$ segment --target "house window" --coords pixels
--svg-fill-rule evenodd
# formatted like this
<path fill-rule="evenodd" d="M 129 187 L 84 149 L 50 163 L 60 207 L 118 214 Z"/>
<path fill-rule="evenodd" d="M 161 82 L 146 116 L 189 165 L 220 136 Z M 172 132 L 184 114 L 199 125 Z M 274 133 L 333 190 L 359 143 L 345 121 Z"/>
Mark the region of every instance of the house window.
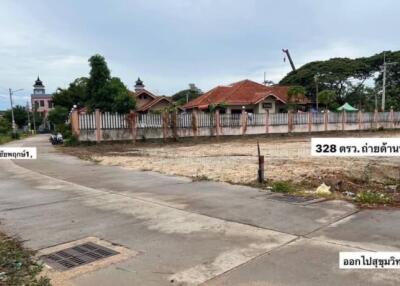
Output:
<path fill-rule="evenodd" d="M 143 95 L 139 95 L 139 99 L 141 100 L 145 100 L 147 98 L 146 95 L 142 94 Z"/>
<path fill-rule="evenodd" d="M 272 107 L 272 102 L 264 102 L 262 105 L 263 108 L 266 109 L 271 109 Z"/>
<path fill-rule="evenodd" d="M 44 100 L 40 100 L 40 107 L 44 107 Z"/>
<path fill-rule="evenodd" d="M 48 106 L 49 108 L 53 108 L 53 102 L 52 101 L 48 101 Z"/>
<path fill-rule="evenodd" d="M 39 105 L 38 101 L 35 101 L 34 103 L 36 110 L 39 106 Z"/>

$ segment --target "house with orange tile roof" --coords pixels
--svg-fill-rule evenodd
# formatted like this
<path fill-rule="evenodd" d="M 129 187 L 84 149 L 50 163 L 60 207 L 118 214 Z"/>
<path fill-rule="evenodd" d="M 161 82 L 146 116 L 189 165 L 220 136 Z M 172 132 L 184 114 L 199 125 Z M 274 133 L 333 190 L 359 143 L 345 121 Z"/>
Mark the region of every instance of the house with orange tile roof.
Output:
<path fill-rule="evenodd" d="M 287 110 L 287 105 L 291 103 L 300 106 L 303 110 L 309 102 L 307 98 L 303 95 L 297 97 L 292 99 L 288 96 L 289 87 L 276 85 L 268 86 L 246 79 L 226 86 L 218 86 L 205 93 L 199 97 L 189 102 L 182 107 L 186 110 L 190 111 L 195 109 L 204 111 L 208 110 L 210 105 L 223 105 L 227 108 L 221 112 L 230 113 L 241 113 L 243 109 L 250 113 L 266 113 L 267 109 L 271 113 L 277 113 Z"/>
<path fill-rule="evenodd" d="M 136 104 L 137 112 L 142 113 L 155 112 L 159 112 L 169 107 L 173 107 L 173 103 L 171 99 L 165 96 L 158 96 L 145 89 L 143 82 L 139 77 L 135 85 L 135 91 L 131 93 L 136 99 Z"/>

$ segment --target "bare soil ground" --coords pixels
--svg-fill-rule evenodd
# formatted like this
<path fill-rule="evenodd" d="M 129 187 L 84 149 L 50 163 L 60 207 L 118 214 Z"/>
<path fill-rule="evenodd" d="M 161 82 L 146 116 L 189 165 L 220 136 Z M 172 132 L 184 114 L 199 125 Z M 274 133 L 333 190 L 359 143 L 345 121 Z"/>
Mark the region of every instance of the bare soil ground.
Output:
<path fill-rule="evenodd" d="M 293 136 L 222 138 L 218 141 L 214 139 L 198 139 L 197 142 L 189 141 L 170 143 L 155 143 L 145 142 L 134 144 L 101 144 L 97 145 L 63 148 L 65 152 L 96 161 L 104 165 L 115 165 L 134 170 L 153 171 L 171 175 L 178 175 L 190 177 L 197 179 L 204 179 L 241 184 L 252 184 L 256 181 L 258 164 L 257 155 L 257 141 L 259 141 L 261 152 L 265 157 L 265 172 L 268 179 L 274 181 L 287 181 L 313 188 L 324 182 L 335 190 L 356 192 L 361 190 L 384 191 L 390 186 L 392 192 L 400 180 L 400 159 L 394 157 L 344 158 L 324 158 L 310 157 L 310 146 L 311 136 Z M 330 137 L 395 137 L 400 136 L 400 131 L 383 131 L 381 132 L 347 133 L 324 135 Z M 314 137 L 321 137 L 320 133 Z"/>

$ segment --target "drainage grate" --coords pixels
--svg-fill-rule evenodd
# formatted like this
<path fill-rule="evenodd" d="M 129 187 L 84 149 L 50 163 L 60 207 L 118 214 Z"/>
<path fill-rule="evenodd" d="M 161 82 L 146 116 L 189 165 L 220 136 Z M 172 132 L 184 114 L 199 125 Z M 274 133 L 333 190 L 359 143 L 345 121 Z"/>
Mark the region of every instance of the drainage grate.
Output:
<path fill-rule="evenodd" d="M 91 242 L 83 244 L 52 253 L 48 255 L 41 256 L 40 259 L 45 263 L 54 268 L 62 271 L 77 267 L 83 265 L 105 258 L 119 254 L 118 252 L 96 244 Z"/>
<path fill-rule="evenodd" d="M 301 203 L 311 201 L 316 199 L 313 197 L 305 197 L 289 195 L 283 195 L 281 196 L 270 196 L 269 199 L 286 202 L 293 203 Z"/>

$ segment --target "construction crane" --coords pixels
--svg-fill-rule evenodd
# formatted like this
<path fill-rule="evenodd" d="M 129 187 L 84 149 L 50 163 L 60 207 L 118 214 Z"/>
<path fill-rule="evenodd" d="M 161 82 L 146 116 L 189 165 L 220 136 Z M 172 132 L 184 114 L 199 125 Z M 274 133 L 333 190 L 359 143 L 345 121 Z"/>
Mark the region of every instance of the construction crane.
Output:
<path fill-rule="evenodd" d="M 282 49 L 282 52 L 285 53 L 289 61 L 293 71 L 296 71 L 296 69 L 293 62 L 288 49 Z"/>

